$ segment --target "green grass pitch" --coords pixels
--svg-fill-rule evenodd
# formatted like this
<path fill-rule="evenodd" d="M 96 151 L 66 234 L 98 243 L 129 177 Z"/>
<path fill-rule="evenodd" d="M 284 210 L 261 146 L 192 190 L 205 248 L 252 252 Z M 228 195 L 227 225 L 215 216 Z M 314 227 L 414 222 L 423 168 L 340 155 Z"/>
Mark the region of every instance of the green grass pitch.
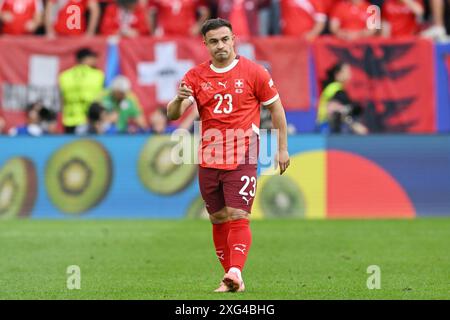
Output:
<path fill-rule="evenodd" d="M 180 220 L 17 220 L 0 222 L 0 299 L 250 299 L 450 299 L 450 218 L 429 218 L 412 220 L 336 220 L 316 221 L 294 220 L 252 221 L 253 243 L 244 273 L 247 291 L 243 293 L 212 293 L 223 275 L 212 245 L 211 228 L 208 221 Z M 66 286 L 67 277 L 66 270 L 69 265 L 78 265 L 81 270 L 81 290 L 68 290 Z M 369 275 L 366 268 L 371 265 L 378 265 L 381 270 L 381 290 L 368 290 L 366 283 Z"/>

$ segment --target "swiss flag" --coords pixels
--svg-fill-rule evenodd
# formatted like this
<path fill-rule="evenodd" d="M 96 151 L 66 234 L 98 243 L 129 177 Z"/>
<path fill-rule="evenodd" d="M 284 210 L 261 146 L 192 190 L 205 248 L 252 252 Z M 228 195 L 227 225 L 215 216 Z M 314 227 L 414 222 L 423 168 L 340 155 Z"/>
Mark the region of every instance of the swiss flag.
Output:
<path fill-rule="evenodd" d="M 47 39 L 32 36 L 14 37 L 2 36 L 0 40 L 0 81 L 0 103 L 8 128 L 25 123 L 25 109 L 28 104 L 40 100 L 48 107 L 54 110 L 60 110 L 60 106 L 58 86 L 58 77 L 61 71 L 68 69 L 76 64 L 75 53 L 81 48 L 88 47 L 99 55 L 98 67 L 105 70 L 107 47 L 106 38 L 68 38 Z"/>
<path fill-rule="evenodd" d="M 186 72 L 196 65 L 209 59 L 208 52 L 200 40 L 192 39 L 168 39 L 162 38 L 158 39 L 146 38 L 122 39 L 119 44 L 120 56 L 120 67 L 123 74 L 129 78 L 132 84 L 132 89 L 137 95 L 146 115 L 148 115 L 159 106 L 165 106 L 176 94 L 180 82 Z"/>

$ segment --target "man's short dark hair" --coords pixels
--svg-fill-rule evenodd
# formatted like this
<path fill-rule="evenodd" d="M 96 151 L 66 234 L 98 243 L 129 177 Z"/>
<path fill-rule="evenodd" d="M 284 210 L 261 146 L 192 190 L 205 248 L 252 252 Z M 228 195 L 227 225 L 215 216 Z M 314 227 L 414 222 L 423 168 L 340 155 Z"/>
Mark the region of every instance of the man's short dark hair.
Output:
<path fill-rule="evenodd" d="M 119 5 L 118 6 L 122 7 L 126 7 L 128 6 L 137 4 L 137 0 L 118 0 L 115 2 Z"/>
<path fill-rule="evenodd" d="M 88 48 L 80 48 L 76 53 L 76 58 L 77 62 L 81 62 L 82 61 L 87 57 L 97 57 L 97 53 Z"/>
<path fill-rule="evenodd" d="M 39 112 L 39 116 L 41 120 L 41 121 L 48 122 L 52 122 L 57 120 L 57 113 L 54 111 L 48 108 L 44 107 L 42 107 Z"/>
<path fill-rule="evenodd" d="M 89 106 L 88 113 L 88 118 L 90 122 L 97 122 L 101 120 L 102 113 L 106 111 L 104 107 L 100 103 L 96 102 L 94 102 Z"/>
<path fill-rule="evenodd" d="M 220 18 L 215 18 L 217 19 L 210 19 L 205 22 L 202 27 L 201 30 L 202 35 L 205 36 L 208 31 L 218 29 L 222 27 L 228 27 L 232 32 L 232 26 L 230 22 L 228 20 Z"/>
<path fill-rule="evenodd" d="M 29 103 L 26 107 L 26 114 L 28 114 L 32 111 L 34 110 L 39 111 L 43 106 L 41 102 L 39 101 L 34 101 L 36 102 Z"/>

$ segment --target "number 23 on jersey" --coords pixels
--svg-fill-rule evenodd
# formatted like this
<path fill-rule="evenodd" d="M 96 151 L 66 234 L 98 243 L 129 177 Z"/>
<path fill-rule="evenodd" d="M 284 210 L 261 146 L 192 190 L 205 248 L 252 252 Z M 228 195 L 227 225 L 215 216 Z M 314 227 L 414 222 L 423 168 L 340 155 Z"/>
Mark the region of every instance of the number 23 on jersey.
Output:
<path fill-rule="evenodd" d="M 223 114 L 221 113 L 229 114 L 232 112 L 233 108 L 233 98 L 231 94 L 225 94 L 223 95 L 219 93 L 214 95 L 214 99 L 218 102 L 217 103 L 213 111 L 216 114 Z"/>

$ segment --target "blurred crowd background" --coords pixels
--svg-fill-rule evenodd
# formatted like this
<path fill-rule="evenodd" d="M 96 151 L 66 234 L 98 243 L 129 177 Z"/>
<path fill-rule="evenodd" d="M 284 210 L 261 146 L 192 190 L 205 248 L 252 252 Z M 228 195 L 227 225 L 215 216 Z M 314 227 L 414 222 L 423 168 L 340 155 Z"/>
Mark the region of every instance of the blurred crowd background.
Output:
<path fill-rule="evenodd" d="M 50 38 L 65 37 L 115 36 L 126 37 L 200 37 L 200 27 L 207 18 L 221 17 L 230 20 L 238 37 L 271 37 L 286 36 L 304 38 L 312 40 L 323 35 L 329 35 L 349 41 L 370 37 L 381 37 L 398 38 L 415 36 L 429 38 L 437 42 L 449 42 L 450 18 L 450 0 L 305 0 L 84 0 L 0 0 L 0 37 L 31 35 Z M 58 125 L 60 115 L 36 101 L 26 107 L 26 122 L 21 126 L 6 129 L 6 124 L 0 109 L 0 132 L 12 135 L 39 135 L 49 133 L 85 134 L 150 132 L 159 133 L 171 132 L 175 127 L 167 121 L 163 105 L 155 110 L 150 116 L 144 117 L 138 100 L 132 91 L 130 80 L 123 76 L 118 76 L 107 89 L 103 88 L 105 79 L 102 71 L 96 69 L 97 54 L 87 48 L 81 48 L 76 54 L 77 65 L 61 73 L 59 83 L 63 103 L 62 124 Z M 347 95 L 336 87 L 337 83 L 345 83 L 351 75 L 348 66 L 340 64 L 330 69 L 322 88 L 326 94 L 321 96 L 322 111 L 319 106 L 318 125 L 320 132 L 330 132 L 329 117 L 333 115 L 323 108 L 336 110 L 352 104 Z M 71 93 L 78 84 L 71 80 L 74 74 L 89 74 L 83 82 L 86 86 L 83 102 L 77 97 L 71 99 Z M 356 105 L 344 114 L 353 114 L 348 130 L 359 135 L 368 133 L 363 124 L 354 121 L 361 110 Z M 197 116 L 194 110 L 179 126 L 190 128 Z M 330 124 L 341 127 L 342 117 Z M 374 24 L 374 28 L 368 28 L 368 22 Z"/>
<path fill-rule="evenodd" d="M 418 34 L 445 41 L 450 25 L 449 0 L 257 0 L 33 0 L 0 0 L 0 11 L 1 34 L 16 35 L 33 34 L 51 37 L 85 35 L 119 35 L 131 37 L 141 35 L 168 36 L 199 36 L 201 24 L 208 18 L 221 17 L 231 21 L 236 34 L 240 36 L 272 36 L 277 35 L 314 37 L 322 34 L 331 33 L 339 37 L 351 38 L 373 35 L 377 33 L 384 36 L 397 37 Z M 381 8 L 382 28 L 377 32 L 366 30 L 367 8 L 374 4 Z M 80 21 L 70 18 L 78 9 L 81 16 Z M 80 22 L 80 28 L 71 28 L 72 24 Z"/>

